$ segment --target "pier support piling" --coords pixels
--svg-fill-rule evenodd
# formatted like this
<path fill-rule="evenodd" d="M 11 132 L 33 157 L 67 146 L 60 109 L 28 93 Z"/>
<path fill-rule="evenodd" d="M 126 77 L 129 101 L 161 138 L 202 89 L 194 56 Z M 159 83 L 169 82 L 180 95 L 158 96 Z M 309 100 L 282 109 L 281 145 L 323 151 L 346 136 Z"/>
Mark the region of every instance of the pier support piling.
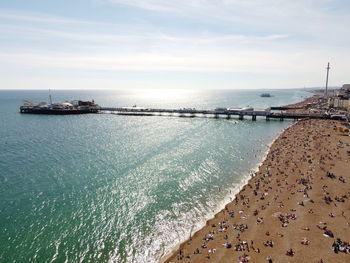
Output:
<path fill-rule="evenodd" d="M 256 121 L 256 115 L 252 115 L 252 121 Z"/>
<path fill-rule="evenodd" d="M 244 119 L 244 115 L 242 114 L 239 115 L 239 120 L 243 120 Z"/>
<path fill-rule="evenodd" d="M 270 121 L 270 119 L 267 115 L 266 117 L 266 121 Z"/>

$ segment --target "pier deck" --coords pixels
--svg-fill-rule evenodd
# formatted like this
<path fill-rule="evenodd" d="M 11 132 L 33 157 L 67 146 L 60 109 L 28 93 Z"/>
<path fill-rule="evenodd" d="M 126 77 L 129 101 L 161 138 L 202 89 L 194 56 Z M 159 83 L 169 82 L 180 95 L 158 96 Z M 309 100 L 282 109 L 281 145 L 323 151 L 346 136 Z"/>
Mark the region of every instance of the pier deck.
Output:
<path fill-rule="evenodd" d="M 265 120 L 276 119 L 282 120 L 287 119 L 294 119 L 294 120 L 307 118 L 318 119 L 326 119 L 331 118 L 327 115 L 321 114 L 300 114 L 281 112 L 271 112 L 271 108 L 259 110 L 247 110 L 241 109 L 229 110 L 231 109 L 223 110 L 208 110 L 186 109 L 164 109 L 150 108 L 128 107 L 121 107 L 117 108 L 109 107 L 101 107 L 99 112 L 105 113 L 112 112 L 119 115 L 140 116 L 150 116 L 167 114 L 168 115 L 182 117 L 193 117 L 206 116 L 211 115 L 217 118 L 220 116 L 225 116 L 226 118 L 230 118 L 233 116 L 237 116 L 242 121 L 246 116 L 251 117 L 254 122 L 257 117 L 264 117 L 267 119 Z M 282 109 L 290 109 L 284 107 Z"/>

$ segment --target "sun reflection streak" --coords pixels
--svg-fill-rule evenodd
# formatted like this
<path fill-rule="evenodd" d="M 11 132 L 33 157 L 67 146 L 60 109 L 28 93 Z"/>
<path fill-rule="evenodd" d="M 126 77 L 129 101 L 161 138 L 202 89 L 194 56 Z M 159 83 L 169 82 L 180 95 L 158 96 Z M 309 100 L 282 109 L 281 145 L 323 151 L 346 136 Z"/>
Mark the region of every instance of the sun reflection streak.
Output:
<path fill-rule="evenodd" d="M 187 99 L 189 98 L 187 97 L 193 96 L 195 92 L 194 90 L 176 89 L 149 89 L 145 90 L 138 90 L 136 96 L 138 98 L 146 100 L 155 101 L 181 101 Z"/>

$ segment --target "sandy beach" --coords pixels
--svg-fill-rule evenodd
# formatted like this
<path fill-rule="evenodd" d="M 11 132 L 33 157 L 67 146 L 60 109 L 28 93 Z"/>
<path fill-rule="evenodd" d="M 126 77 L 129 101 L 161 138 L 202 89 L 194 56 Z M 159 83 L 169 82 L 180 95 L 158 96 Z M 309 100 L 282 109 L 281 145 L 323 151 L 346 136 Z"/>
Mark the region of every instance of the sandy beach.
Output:
<path fill-rule="evenodd" d="M 340 121 L 322 120 L 304 120 L 296 123 L 284 131 L 273 143 L 265 160 L 249 181 L 227 206 L 212 219 L 207 222 L 206 226 L 194 234 L 191 239 L 184 242 L 176 252 L 165 260 L 165 262 L 194 262 L 198 263 L 207 262 L 309 262 L 338 263 L 350 262 L 350 161 L 350 137 L 342 134 L 335 128 L 341 126 Z"/>

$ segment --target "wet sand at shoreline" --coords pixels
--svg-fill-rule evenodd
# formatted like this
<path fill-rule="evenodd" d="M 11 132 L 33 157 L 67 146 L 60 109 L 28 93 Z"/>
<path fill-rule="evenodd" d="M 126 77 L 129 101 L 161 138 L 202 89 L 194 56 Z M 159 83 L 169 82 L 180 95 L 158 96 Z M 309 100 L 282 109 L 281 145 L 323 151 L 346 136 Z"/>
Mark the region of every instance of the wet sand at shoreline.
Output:
<path fill-rule="evenodd" d="M 164 262 L 193 262 L 197 263 L 210 262 L 320 262 L 327 263 L 350 262 L 350 255 L 339 250 L 347 250 L 346 242 L 350 242 L 350 154 L 350 137 L 341 135 L 334 127 L 342 125 L 338 121 L 324 120 L 304 120 L 296 123 L 284 131 L 271 146 L 269 153 L 257 172 L 227 206 L 213 218 L 207 222 L 206 226 L 194 234 L 192 238 L 181 244 L 179 249 Z"/>

